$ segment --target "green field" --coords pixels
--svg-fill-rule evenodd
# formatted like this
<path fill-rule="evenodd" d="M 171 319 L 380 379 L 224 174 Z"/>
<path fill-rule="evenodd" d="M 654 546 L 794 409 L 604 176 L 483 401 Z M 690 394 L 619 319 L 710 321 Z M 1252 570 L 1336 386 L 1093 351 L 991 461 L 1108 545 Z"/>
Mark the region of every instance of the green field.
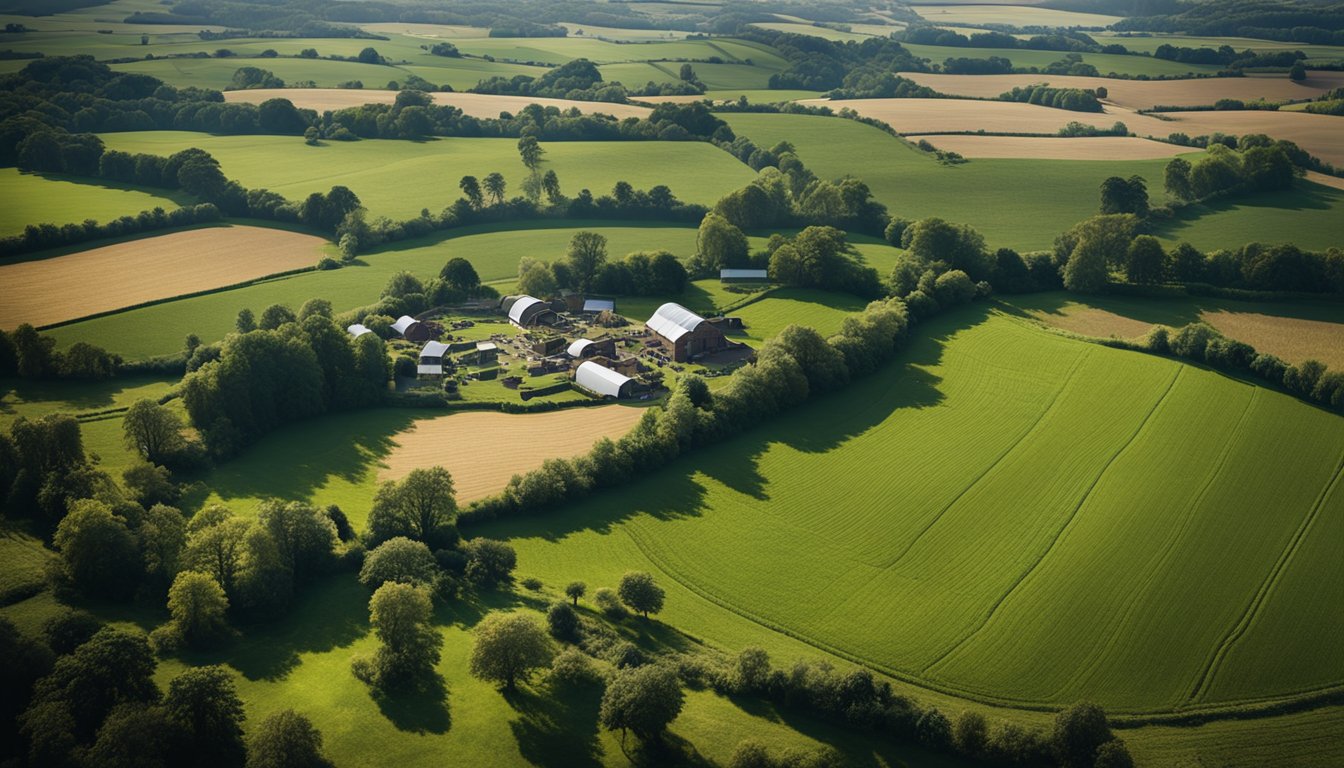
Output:
<path fill-rule="evenodd" d="M 1101 181 L 1112 175 L 1145 177 L 1155 205 L 1162 203 L 1162 174 L 1166 160 L 1108 161 L 981 159 L 947 167 L 878 129 L 843 119 L 800 115 L 734 114 L 725 116 L 735 131 L 766 147 L 784 139 L 795 144 L 800 159 L 823 179 L 852 175 L 865 181 L 892 215 L 912 219 L 934 216 L 972 225 L 984 235 L 991 246 L 1030 250 L 1050 248 L 1055 236 L 1099 211 Z M 1202 249 L 1235 248 L 1252 241 L 1271 242 L 1290 240 L 1302 247 L 1318 249 L 1340 244 L 1339 218 L 1344 208 L 1344 192 L 1304 183 L 1297 191 L 1240 198 L 1194 208 L 1159 231 L 1170 244 L 1184 239 Z"/>
<path fill-rule="evenodd" d="M 1332 546 L 1344 524 L 1344 488 L 1340 488 L 1344 421 L 1286 397 L 1179 363 L 1065 339 L 995 315 L 966 326 L 967 311 L 922 328 L 904 363 L 755 432 L 677 463 L 655 477 L 538 519 L 490 525 L 488 535 L 510 537 L 530 571 L 549 582 L 608 579 L 632 567 L 650 567 L 679 585 L 668 602 L 667 621 L 727 645 L 741 629 L 705 603 L 925 685 L 973 698 L 1036 705 L 1093 698 L 1113 711 L 1153 712 L 1242 704 L 1339 684 L 1344 673 L 1344 617 L 1329 608 L 1344 599 Z M 1316 616 L 1309 626 L 1292 617 Z"/>
<path fill-rule="evenodd" d="M 1214 73 L 1220 68 L 1212 65 L 1187 64 L 1141 56 L 1114 54 L 1082 53 L 1083 61 L 1096 67 L 1102 77 L 1109 74 L 1132 75 L 1183 75 L 1191 73 Z M 1009 59 L 1015 67 L 1044 67 L 1063 58 L 1064 54 L 1057 51 L 952 47 L 915 44 L 903 44 L 913 55 L 941 64 L 948 58 L 978 58 L 1001 57 Z"/>
<path fill-rule="evenodd" d="M 13 167 L 0 168 L 0 199 L 5 202 L 0 208 L 0 237 L 20 234 L 27 225 L 47 223 L 56 224 L 81 223 L 88 219 L 104 222 L 124 216 L 130 216 L 158 207 L 171 210 L 191 201 L 190 196 L 166 190 L 89 181 L 82 178 L 24 173 Z"/>
<path fill-rule="evenodd" d="M 1311 59 L 1324 59 L 1344 57 L 1344 46 L 1329 46 L 1238 37 L 1195 37 L 1175 35 L 1127 36 L 1112 32 L 1097 32 L 1088 34 L 1103 45 L 1114 44 L 1124 45 L 1130 51 L 1152 54 L 1162 45 L 1198 48 L 1202 47 L 1217 48 L 1226 45 L 1240 51 L 1249 49 L 1257 52 L 1292 51 L 1303 51 Z"/>
<path fill-rule="evenodd" d="M 480 179 L 495 170 L 506 175 L 511 196 L 521 194 L 520 186 L 527 173 L 518 156 L 516 139 L 443 138 L 421 142 L 393 140 L 368 140 L 307 146 L 297 137 L 265 136 L 214 136 L 192 132 L 156 131 L 103 134 L 108 149 L 166 155 L 190 147 L 205 149 L 219 160 L 226 175 L 249 188 L 267 188 L 296 201 L 337 184 L 351 188 L 373 215 L 397 219 L 414 218 L 424 207 L 436 214 L 462 196 L 457 180 L 470 173 Z M 546 142 L 542 170 L 555 170 L 565 193 L 573 196 L 586 187 L 596 195 L 608 194 L 617 181 L 624 180 L 641 190 L 664 183 L 683 201 L 709 204 L 752 181 L 756 173 L 727 153 L 704 142 Z"/>
<path fill-rule="evenodd" d="M 309 272 L 256 283 L 247 287 L 164 303 L 59 327 L 50 332 L 62 346 L 81 340 L 94 343 L 132 359 L 177 352 L 188 333 L 195 333 L 207 343 L 221 338 L 231 330 L 238 311 L 249 307 L 256 313 L 277 302 L 297 308 L 310 297 L 330 299 L 338 312 L 375 302 L 391 274 L 407 269 L 424 279 L 433 278 L 448 259 L 459 255 L 471 261 L 485 282 L 515 277 L 519 260 L 525 256 L 550 260 L 562 257 L 574 232 L 586 228 L 606 235 L 610 254 L 619 257 L 631 251 L 665 249 L 684 258 L 692 254 L 697 229 L 690 227 L 630 224 L 613 225 L 609 222 L 563 222 L 532 221 L 511 223 L 506 228 L 468 227 L 431 238 L 405 242 L 361 257 L 359 264 L 332 271 Z"/>

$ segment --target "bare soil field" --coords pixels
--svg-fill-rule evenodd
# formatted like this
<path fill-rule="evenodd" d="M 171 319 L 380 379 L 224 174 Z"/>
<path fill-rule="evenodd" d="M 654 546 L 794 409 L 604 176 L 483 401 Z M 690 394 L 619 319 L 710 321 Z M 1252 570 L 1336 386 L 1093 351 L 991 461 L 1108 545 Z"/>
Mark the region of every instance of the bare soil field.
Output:
<path fill-rule="evenodd" d="M 1230 78 L 1200 78 L 1177 80 L 1128 80 L 1094 77 L 1029 74 L 981 75 L 958 75 L 923 73 L 901 73 L 907 78 L 945 94 L 977 98 L 994 98 L 1016 87 L 1040 84 L 1070 88 L 1092 89 L 1103 87 L 1107 89 L 1106 102 L 1132 109 L 1145 109 L 1157 106 L 1192 106 L 1211 105 L 1223 97 L 1250 101 L 1261 99 L 1274 102 L 1313 98 L 1325 92 L 1344 85 L 1344 72 L 1311 71 L 1307 80 L 1297 83 L 1283 75 Z"/>
<path fill-rule="evenodd" d="M 437 104 L 456 106 L 468 115 L 480 118 L 496 118 L 502 112 L 516 113 L 528 105 L 535 103 L 544 106 L 554 106 L 564 111 L 574 106 L 584 113 L 605 113 L 621 118 L 632 116 L 641 117 L 651 113 L 650 108 L 632 105 L 547 98 L 453 92 L 432 94 Z M 397 91 L 358 89 L 257 89 L 230 91 L 225 92 L 225 101 L 258 104 L 273 98 L 289 99 L 296 107 L 323 111 L 340 109 L 374 103 L 392 104 L 395 100 Z"/>
<path fill-rule="evenodd" d="M 129 241 L 56 257 L 0 265 L 0 328 L 12 328 L 24 322 L 42 326 L 152 301 L 225 286 L 316 264 L 322 255 L 323 238 L 283 230 L 245 226 L 222 226 L 190 230 Z"/>
<path fill-rule="evenodd" d="M 1166 158 L 1198 150 L 1143 138 L 1127 137 L 1082 137 L 1076 138 L 961 135 L 934 135 L 926 139 L 938 149 L 958 153 L 967 158 L 1003 158 L 1089 160 L 1125 160 Z"/>
<path fill-rule="evenodd" d="M 507 414 L 495 412 L 464 412 L 417 421 L 411 428 L 394 437 L 395 446 L 384 461 L 386 467 L 379 472 L 379 482 L 402 478 L 413 469 L 435 466 L 444 466 L 453 477 L 459 503 L 472 501 L 502 490 L 513 476 L 538 468 L 548 459 L 573 457 L 587 452 L 597 440 L 603 437 L 617 438 L 626 433 L 643 415 L 643 408 L 613 405 L 593 408 L 579 408 L 536 414 Z"/>

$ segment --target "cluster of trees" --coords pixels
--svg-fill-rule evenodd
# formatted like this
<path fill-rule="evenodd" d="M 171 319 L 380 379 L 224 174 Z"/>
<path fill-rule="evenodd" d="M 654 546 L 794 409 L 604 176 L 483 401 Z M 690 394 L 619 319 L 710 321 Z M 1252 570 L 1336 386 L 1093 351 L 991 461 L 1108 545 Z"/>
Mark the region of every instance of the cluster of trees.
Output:
<path fill-rule="evenodd" d="M 26 225 L 22 233 L 0 238 L 0 257 L 24 254 L 46 249 L 62 247 L 98 239 L 113 238 L 165 229 L 219 221 L 222 215 L 218 207 L 209 203 L 186 205 L 168 212 L 158 207 L 134 216 L 124 216 L 101 223 L 91 219 L 82 222 L 59 225 L 48 223 Z"/>
<path fill-rule="evenodd" d="M 501 494 L 474 503 L 458 517 L 465 524 L 497 517 L 533 514 L 558 503 L 583 498 L 594 490 L 623 484 L 693 448 L 726 439 L 814 396 L 839 389 L 852 378 L 869 374 L 891 358 L 904 340 L 910 316 L 904 300 L 892 299 L 873 302 L 863 312 L 847 317 L 839 332 L 827 339 L 810 328 L 792 324 L 760 349 L 756 363 L 735 370 L 726 386 L 711 393 L 704 380 L 694 376 L 683 377 L 663 407 L 650 409 L 633 429 L 619 440 L 601 439 L 588 454 L 574 459 L 550 459 L 539 469 L 513 478 Z"/>
<path fill-rule="evenodd" d="M 687 270 L 675 256 L 666 251 L 628 253 L 622 260 L 608 260 L 606 236 L 582 230 L 574 235 L 564 258 L 550 263 L 527 257 L 521 259 L 519 267 L 519 289 L 526 294 L 545 298 L 556 295 L 560 289 L 572 289 L 579 292 L 624 295 L 675 295 L 682 292 L 689 278 Z"/>
<path fill-rule="evenodd" d="M 891 72 L 879 71 L 866 67 L 853 70 L 846 74 L 840 87 L 832 90 L 826 94 L 829 99 L 834 100 L 872 98 L 940 98 L 942 94 L 929 87 L 921 85 Z"/>
<path fill-rule="evenodd" d="M 1292 142 L 1273 140 L 1264 135 L 1244 136 L 1239 142 L 1239 149 L 1232 149 L 1221 143 L 1209 144 L 1205 154 L 1192 163 L 1182 158 L 1173 158 L 1165 168 L 1164 183 L 1166 190 L 1174 197 L 1185 202 L 1199 201 L 1220 195 L 1290 189 L 1305 166 L 1304 153 Z"/>
<path fill-rule="evenodd" d="M 769 277 L 774 282 L 795 286 L 820 288 L 851 293 L 863 298 L 872 299 L 882 296 L 885 292 L 877 271 L 863 264 L 861 255 L 847 240 L 846 232 L 829 226 L 810 226 L 790 238 L 776 233 L 771 236 L 764 251 Z"/>
<path fill-rule="evenodd" d="M 905 43 L 954 47 L 1058 51 L 1084 53 L 1089 52 L 1128 53 L 1122 46 L 1115 46 L 1103 52 L 1103 46 L 1083 32 L 1063 30 L 1055 33 L 1035 35 L 1025 39 L 1003 32 L 992 31 L 973 33 L 969 37 L 953 30 L 923 24 L 910 26 L 895 36 Z"/>
<path fill-rule="evenodd" d="M 1123 275 L 1129 282 L 1143 284 L 1175 282 L 1218 289 L 1279 292 L 1344 294 L 1344 251 L 1332 248 L 1322 252 L 1306 252 L 1291 244 L 1269 245 L 1254 243 L 1232 250 L 1218 250 L 1205 255 L 1186 242 L 1167 252 L 1156 238 L 1140 233 L 1141 220 L 1131 213 L 1100 215 L 1084 221 L 1056 239 L 1053 261 L 1060 266 L 1065 288 L 1081 292 L 1098 292 L 1106 289 L 1114 274 Z"/>
<path fill-rule="evenodd" d="M 1013 63 L 1007 58 L 996 56 L 990 56 L 985 58 L 967 57 L 948 57 L 941 66 L 941 72 L 948 74 L 968 74 L 977 75 L 1008 74 L 1014 71 Z"/>
<path fill-rule="evenodd" d="M 1103 112 L 1103 106 L 1094 91 L 1080 88 L 1056 88 L 1045 85 L 1017 87 L 1000 95 L 998 100 L 1027 103 L 1081 112 Z"/>
<path fill-rule="evenodd" d="M 1264 67 L 1280 67 L 1289 68 L 1308 57 L 1301 51 L 1256 52 L 1250 49 L 1239 52 L 1228 45 L 1223 45 L 1216 48 L 1205 47 L 1197 48 L 1175 46 L 1168 44 L 1159 45 L 1153 54 L 1155 58 L 1191 64 L 1210 65 L 1220 65 L 1231 70 Z"/>
<path fill-rule="evenodd" d="M 122 357 L 85 342 L 76 342 L 64 351 L 55 350 L 55 339 L 40 334 L 32 325 L 24 323 L 9 333 L 0 329 L 0 377 L 15 377 L 27 379 L 65 379 L 98 380 L 114 377 L 122 364 Z"/>
<path fill-rule="evenodd" d="M 1119 30 L 1165 32 L 1217 37 L 1234 36 L 1329 45 L 1344 45 L 1344 12 L 1334 7 L 1305 4 L 1288 4 L 1255 0 L 1231 0 L 1211 6 L 1200 4 L 1176 4 L 1160 8 L 1163 12 L 1131 16 L 1117 22 L 1113 27 Z"/>
<path fill-rule="evenodd" d="M 1103 709 L 1092 703 L 1080 702 L 1057 713 L 1051 729 L 1027 728 L 1006 721 L 992 728 L 983 714 L 969 709 L 952 718 L 935 707 L 923 708 L 907 697 L 894 693 L 889 683 L 878 681 L 870 670 L 859 667 L 842 674 L 825 661 L 799 660 L 789 667 L 776 668 L 764 649 L 749 646 L 731 660 L 706 660 L 703 675 L 709 685 L 722 693 L 763 696 L 780 708 L 798 711 L 857 728 L 874 731 L 896 742 L 917 743 L 933 751 L 948 753 L 994 765 L 1066 766 L 1070 768 L 1132 768 L 1133 763 L 1123 742 L 1113 735 Z M 773 757 L 763 745 L 748 741 L 738 747 L 731 765 L 746 768 L 791 765 Z"/>
<path fill-rule="evenodd" d="M 154 679 L 156 665 L 149 642 L 138 633 L 100 625 L 90 614 L 72 611 L 48 621 L 40 639 L 24 637 L 11 621 L 0 619 L 0 673 L 6 681 L 4 740 L 0 740 L 0 755 L 31 765 L 132 765 L 154 768 L 179 765 L 206 765 L 221 768 L 325 768 L 331 765 L 322 752 L 322 736 L 306 718 L 289 709 L 275 713 L 251 728 L 251 738 L 244 739 L 245 712 L 229 671 L 219 666 L 193 667 L 171 679 L 165 695 Z"/>
<path fill-rule="evenodd" d="M 928 71 L 927 65 L 891 38 L 867 38 L 859 42 L 842 42 L 825 40 L 819 37 L 747 27 L 737 31 L 738 37 L 773 47 L 790 65 L 782 71 L 772 74 L 768 84 L 770 89 L 798 89 L 828 91 L 845 86 L 846 77 L 861 69 L 867 73 L 858 77 L 875 76 L 885 72 L 910 71 L 921 72 Z"/>
<path fill-rule="evenodd" d="M 384 396 L 390 373 L 383 341 L 372 333 L 354 339 L 332 320 L 330 304 L 320 300 L 308 302 L 297 316 L 279 304 L 263 313 L 261 327 L 254 330 L 244 328 L 200 354 L 200 363 L 183 381 L 181 391 L 186 410 L 214 456 L 229 456 L 280 425 L 326 412 L 343 410 L 379 402 Z"/>
<path fill-rule="evenodd" d="M 889 219 L 885 206 L 873 198 L 870 188 L 859 179 L 848 177 L 831 181 L 820 179 L 801 162 L 791 144 L 783 141 L 768 150 L 757 147 L 747 139 L 739 138 L 726 148 L 762 173 L 748 185 L 723 197 L 712 210 L 732 225 L 741 229 L 783 228 L 813 225 L 823 225 L 876 235 L 882 232 Z"/>
<path fill-rule="evenodd" d="M 587 59 L 579 58 L 550 70 L 541 76 L 516 75 L 512 77 L 496 76 L 481 81 L 471 90 L 476 93 L 501 94 L 623 103 L 628 101 L 626 89 L 619 83 L 605 83 L 597 66 Z"/>
<path fill-rule="evenodd" d="M 989 294 L 992 289 L 989 281 L 1006 292 L 1013 293 L 1057 287 L 1051 283 L 1051 276 L 1056 274 L 1053 264 L 1042 264 L 1039 255 L 1029 253 L 1026 259 L 1011 249 L 1002 249 L 992 254 L 988 252 L 983 237 L 970 226 L 954 224 L 938 218 L 927 218 L 913 223 L 899 219 L 892 222 L 885 235 L 888 241 L 905 249 L 888 278 L 888 289 L 891 295 L 903 300 L 912 319 L 917 320 Z"/>

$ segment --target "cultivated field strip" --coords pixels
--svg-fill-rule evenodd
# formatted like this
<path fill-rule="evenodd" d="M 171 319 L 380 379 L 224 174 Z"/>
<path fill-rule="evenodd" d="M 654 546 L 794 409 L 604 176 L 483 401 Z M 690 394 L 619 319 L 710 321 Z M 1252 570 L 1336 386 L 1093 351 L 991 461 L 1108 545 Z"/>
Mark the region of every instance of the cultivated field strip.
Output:
<path fill-rule="evenodd" d="M 1333 651 L 1341 636 L 1338 543 L 1344 492 L 1331 487 L 1344 446 L 1344 420 L 1286 397 L 1173 361 L 1075 342 L 998 315 L 962 331 L 932 323 L 908 352 L 907 364 L 853 385 L 842 398 L 827 400 L 617 494 L 600 494 L 576 513 L 594 526 L 561 538 L 524 534 L 513 539 L 523 561 L 543 563 L 543 580 L 578 578 L 590 568 L 629 569 L 641 563 L 604 561 L 634 543 L 644 560 L 696 595 L 767 627 L 913 682 L 973 699 L 1035 707 L 1093 698 L 1117 713 L 1158 713 L 1244 705 L 1344 683 L 1344 659 Z M 728 646 L 742 631 L 699 607 L 669 605 L 669 621 Z M 1227 649 L 1205 695 L 1192 702 L 1188 696 L 1262 590 L 1255 614 Z M 582 563 L 557 552 L 577 537 L 584 542 Z"/>

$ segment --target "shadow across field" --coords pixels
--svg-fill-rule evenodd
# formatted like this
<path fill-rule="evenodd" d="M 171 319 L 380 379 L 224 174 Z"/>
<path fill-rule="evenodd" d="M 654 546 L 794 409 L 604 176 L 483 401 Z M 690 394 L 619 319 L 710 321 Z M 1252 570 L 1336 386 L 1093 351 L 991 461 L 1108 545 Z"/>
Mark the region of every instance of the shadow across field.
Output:
<path fill-rule="evenodd" d="M 401 691 L 386 691 L 370 690 L 370 694 L 382 714 L 400 731 L 422 734 L 428 733 L 439 734 L 447 733 L 453 724 L 448 701 L 449 691 L 442 676 L 436 673 L 420 682 L 420 687 L 415 690 Z"/>
<path fill-rule="evenodd" d="M 539 538 L 554 541 L 582 531 L 611 532 L 615 526 L 639 514 L 665 520 L 699 516 L 707 510 L 705 478 L 710 478 L 742 494 L 768 502 L 767 480 L 758 468 L 762 455 L 774 445 L 784 445 L 804 453 L 823 454 L 874 428 L 899 409 L 935 407 L 943 400 L 938 377 L 927 369 L 939 363 L 946 343 L 952 335 L 989 317 L 990 307 L 976 305 L 927 322 L 914 329 L 907 348 L 891 363 L 873 375 L 856 380 L 842 390 L 820 398 L 723 443 L 695 451 L 672 462 L 654 474 L 641 478 L 613 493 L 600 493 L 582 502 L 525 518 L 497 521 L 483 525 L 474 534 L 498 538 Z"/>
<path fill-rule="evenodd" d="M 1081 296 L 1058 291 L 1000 297 L 999 308 L 1018 316 L 1039 319 L 1062 318 L 1067 315 L 1066 308 L 1080 304 L 1148 324 L 1160 324 L 1176 327 L 1200 321 L 1206 312 L 1239 312 L 1260 314 L 1275 317 L 1338 323 L 1344 323 L 1344 306 L 1330 301 L 1274 301 L 1254 302 L 1208 297 L 1190 296 L 1175 298 L 1137 298 L 1117 296 Z"/>
<path fill-rule="evenodd" d="M 505 700 L 518 716 L 509 725 L 523 757 L 532 765 L 559 768 L 596 768 L 603 765 L 598 720 L 602 691 L 600 686 L 593 684 L 567 688 L 561 691 L 552 690 L 549 685 L 535 688 L 524 686 L 504 694 Z"/>

